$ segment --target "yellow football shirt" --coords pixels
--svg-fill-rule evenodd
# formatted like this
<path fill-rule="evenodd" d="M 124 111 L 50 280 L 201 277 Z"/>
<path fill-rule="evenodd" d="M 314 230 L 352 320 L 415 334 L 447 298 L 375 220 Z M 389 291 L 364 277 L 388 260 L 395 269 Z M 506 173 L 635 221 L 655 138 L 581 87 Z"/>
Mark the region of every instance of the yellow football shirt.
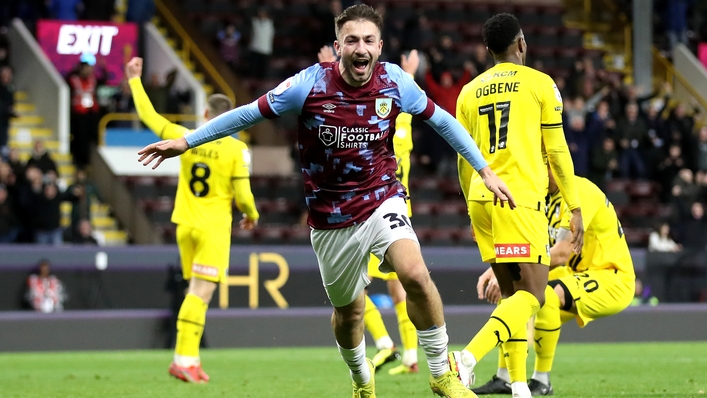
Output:
<path fill-rule="evenodd" d="M 634 276 L 634 267 L 628 246 L 619 220 L 613 205 L 606 196 L 595 184 L 584 178 L 575 176 L 575 181 L 577 188 L 582 194 L 580 201 L 585 232 L 584 239 L 584 245 L 580 254 L 572 254 L 567 264 L 574 272 L 583 272 L 589 270 L 617 270 Z M 560 228 L 569 229 L 571 214 L 567 205 L 562 199 L 562 194 L 558 191 L 549 197 L 549 204 L 547 211 L 551 244 L 555 245 L 557 234 Z"/>
<path fill-rule="evenodd" d="M 543 146 L 552 161 L 559 185 L 572 209 L 578 207 L 576 191 L 568 175 L 573 174 L 573 167 L 562 128 L 562 99 L 553 80 L 546 74 L 525 66 L 511 63 L 499 63 L 467 84 L 460 93 L 457 103 L 457 119 L 468 130 L 490 167 L 509 187 L 518 205 L 538 209 L 543 208 L 547 192 L 548 180 L 546 165 L 542 151 Z M 490 201 L 494 197 L 486 188 L 479 174 L 460 162 L 460 181 L 468 201 Z"/>
<path fill-rule="evenodd" d="M 395 134 L 393 138 L 394 151 L 397 162 L 396 176 L 406 189 L 409 195 L 411 195 L 409 187 L 409 174 L 411 165 L 410 160 L 413 144 L 411 124 L 413 115 L 405 113 L 400 113 L 396 119 L 396 127 Z M 408 216 L 411 217 L 412 213 L 411 201 L 407 199 L 408 211 Z"/>
<path fill-rule="evenodd" d="M 232 226 L 232 205 L 234 198 L 239 209 L 252 219 L 259 219 L 250 187 L 249 178 L 251 156 L 246 144 L 232 137 L 226 137 L 189 150 L 180 156 L 181 163 L 174 210 L 171 219 L 176 224 L 188 226 L 200 230 L 207 229 L 222 230 Z M 129 82 L 138 112 L 142 121 L 162 139 L 178 139 L 190 131 L 186 128 L 170 122 L 155 111 L 146 94 L 139 78 L 132 78 Z"/>

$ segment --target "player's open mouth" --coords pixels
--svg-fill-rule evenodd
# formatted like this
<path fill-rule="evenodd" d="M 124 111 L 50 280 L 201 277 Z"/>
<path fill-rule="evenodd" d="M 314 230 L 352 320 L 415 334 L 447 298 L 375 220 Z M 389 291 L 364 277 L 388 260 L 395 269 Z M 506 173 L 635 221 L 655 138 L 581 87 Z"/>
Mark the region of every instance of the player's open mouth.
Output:
<path fill-rule="evenodd" d="M 369 64 L 369 60 L 354 60 L 352 63 L 356 72 L 360 73 L 364 73 L 366 70 Z"/>

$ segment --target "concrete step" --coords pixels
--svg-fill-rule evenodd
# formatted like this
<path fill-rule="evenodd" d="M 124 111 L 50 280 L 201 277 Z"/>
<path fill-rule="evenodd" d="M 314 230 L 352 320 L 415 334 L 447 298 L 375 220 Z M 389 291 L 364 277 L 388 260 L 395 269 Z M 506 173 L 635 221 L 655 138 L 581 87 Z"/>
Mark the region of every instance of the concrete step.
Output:
<path fill-rule="evenodd" d="M 103 230 L 101 231 L 109 230 L 113 230 L 117 229 L 117 224 L 115 219 L 105 216 L 107 217 L 92 217 L 92 225 L 95 230 Z"/>
<path fill-rule="evenodd" d="M 53 138 L 53 133 L 52 129 L 48 128 L 34 127 L 35 128 L 27 127 L 11 127 L 9 130 L 10 137 L 19 140 L 27 140 L 27 137 L 32 140 L 39 138 L 47 140 Z"/>
<path fill-rule="evenodd" d="M 63 164 L 61 165 L 57 164 L 57 166 L 58 172 L 60 177 L 65 178 L 73 178 L 74 175 L 76 170 L 74 165 L 72 164 Z"/>
<path fill-rule="evenodd" d="M 32 114 L 36 111 L 36 107 L 34 103 L 24 102 L 16 102 L 14 106 L 14 111 L 21 115 L 24 114 Z"/>
<path fill-rule="evenodd" d="M 10 127 L 37 127 L 41 126 L 44 122 L 44 117 L 37 115 L 23 115 L 16 118 L 10 119 Z"/>
<path fill-rule="evenodd" d="M 24 149 L 25 150 L 31 151 L 34 145 L 34 141 L 24 141 L 26 140 L 21 141 L 17 141 L 13 141 L 12 144 L 13 147 L 17 147 L 22 153 Z M 59 148 L 59 142 L 55 140 L 44 140 L 44 145 L 50 153 L 57 152 Z"/>
<path fill-rule="evenodd" d="M 102 235 L 105 241 L 106 246 L 114 246 L 125 245 L 127 244 L 128 236 L 126 232 L 118 230 L 112 231 L 100 231 L 96 234 Z"/>
<path fill-rule="evenodd" d="M 22 91 L 18 91 L 14 93 L 14 98 L 16 102 L 27 101 L 28 97 L 28 96 L 27 92 Z"/>
<path fill-rule="evenodd" d="M 91 208 L 91 213 L 93 216 L 100 217 L 109 217 L 110 215 L 110 208 L 108 205 L 101 203 L 92 203 Z"/>

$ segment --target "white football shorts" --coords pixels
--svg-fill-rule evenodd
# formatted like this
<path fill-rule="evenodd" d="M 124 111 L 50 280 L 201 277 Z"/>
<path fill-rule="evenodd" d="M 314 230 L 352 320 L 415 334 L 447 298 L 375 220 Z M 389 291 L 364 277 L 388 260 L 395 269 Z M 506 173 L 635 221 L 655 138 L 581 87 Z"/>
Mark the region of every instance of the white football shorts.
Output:
<path fill-rule="evenodd" d="M 371 253 L 381 261 L 379 268 L 382 272 L 394 272 L 392 266 L 384 261 L 385 252 L 393 242 L 404 239 L 410 239 L 420 244 L 407 215 L 408 209 L 405 200 L 401 197 L 392 197 L 383 202 L 379 208 L 363 223 L 346 228 L 326 230 L 316 229 L 311 230 L 311 242 L 318 261 L 322 282 L 333 307 L 342 307 L 352 303 L 370 282 L 366 275 Z"/>

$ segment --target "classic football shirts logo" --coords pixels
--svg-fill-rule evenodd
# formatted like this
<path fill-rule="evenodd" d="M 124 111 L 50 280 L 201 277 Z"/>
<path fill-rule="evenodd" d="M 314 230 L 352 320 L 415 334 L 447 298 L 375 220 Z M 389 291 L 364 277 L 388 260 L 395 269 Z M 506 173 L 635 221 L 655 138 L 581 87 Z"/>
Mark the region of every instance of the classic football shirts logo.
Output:
<path fill-rule="evenodd" d="M 336 144 L 336 147 L 341 149 L 356 148 L 367 148 L 369 142 L 379 140 L 383 138 L 384 132 L 370 133 L 368 127 L 349 127 L 343 126 L 341 127 L 329 125 L 320 125 L 318 133 L 319 139 L 327 146 L 332 146 Z"/>

